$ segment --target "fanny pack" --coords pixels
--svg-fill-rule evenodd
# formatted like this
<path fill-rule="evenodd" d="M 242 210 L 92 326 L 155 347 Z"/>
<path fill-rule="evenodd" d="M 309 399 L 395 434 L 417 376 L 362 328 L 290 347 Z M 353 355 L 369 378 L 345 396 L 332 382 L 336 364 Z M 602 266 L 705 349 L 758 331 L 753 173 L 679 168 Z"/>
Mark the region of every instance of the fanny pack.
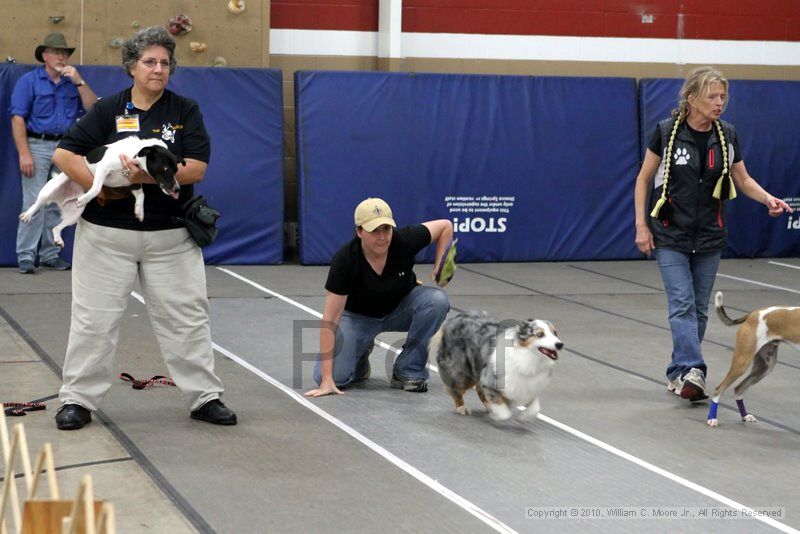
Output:
<path fill-rule="evenodd" d="M 182 205 L 183 219 L 186 228 L 193 239 L 201 248 L 211 244 L 216 238 L 219 231 L 216 226 L 216 222 L 220 215 L 219 211 L 209 206 L 202 195 L 198 196 L 194 196 Z"/>

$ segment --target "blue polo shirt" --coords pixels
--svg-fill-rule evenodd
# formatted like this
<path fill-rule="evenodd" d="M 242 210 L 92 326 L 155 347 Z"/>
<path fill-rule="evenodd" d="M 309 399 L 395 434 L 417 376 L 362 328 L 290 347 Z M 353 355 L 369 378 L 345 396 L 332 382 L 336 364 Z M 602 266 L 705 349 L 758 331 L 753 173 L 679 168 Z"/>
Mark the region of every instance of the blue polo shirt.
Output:
<path fill-rule="evenodd" d="M 33 132 L 41 134 L 60 135 L 64 134 L 74 122 L 86 112 L 84 108 L 77 89 L 68 78 L 62 77 L 58 84 L 52 82 L 43 65 L 34 70 L 22 75 L 17 82 L 12 93 L 9 115 L 25 118 L 27 130 Z"/>

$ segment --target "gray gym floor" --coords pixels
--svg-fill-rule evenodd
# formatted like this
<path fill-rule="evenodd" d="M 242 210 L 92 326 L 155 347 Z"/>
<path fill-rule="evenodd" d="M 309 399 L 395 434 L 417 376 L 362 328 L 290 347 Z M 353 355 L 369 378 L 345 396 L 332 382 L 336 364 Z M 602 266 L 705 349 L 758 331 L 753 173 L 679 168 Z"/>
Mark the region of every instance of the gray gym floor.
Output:
<path fill-rule="evenodd" d="M 536 422 L 494 423 L 473 393 L 467 397 L 473 416 L 457 416 L 434 371 L 428 393 L 414 394 L 389 389 L 386 373 L 401 335 L 386 333 L 372 355 L 372 378 L 342 395 L 308 400 L 301 393 L 310 388 L 327 267 L 273 266 L 207 267 L 217 370 L 226 385 L 225 401 L 239 416 L 238 427 L 217 427 L 191 420 L 177 389 L 161 386 L 137 392 L 121 381 L 111 389 L 93 423 L 79 432 L 58 432 L 52 420 L 69 328 L 70 274 L 50 271 L 25 276 L 10 268 L 0 269 L 0 401 L 47 400 L 48 410 L 8 421 L 25 423 L 33 453 L 46 441 L 53 442 L 62 494 L 71 495 L 81 474 L 92 473 L 96 494 L 115 503 L 119 532 L 640 532 L 797 532 L 800 527 L 800 503 L 796 491 L 800 457 L 800 353 L 783 344 L 775 371 L 748 392 L 745 401 L 760 422 L 747 425 L 740 420 L 731 389 L 722 397 L 717 430 L 706 427 L 707 402 L 693 405 L 666 391 L 664 373 L 671 347 L 662 284 L 654 261 L 504 264 L 463 264 L 447 289 L 454 310 L 484 308 L 501 319 L 534 317 L 553 320 L 565 345 Z M 715 290 L 723 290 L 732 317 L 760 306 L 799 303 L 798 260 L 722 260 Z M 166 373 L 144 306 L 134 293 L 121 333 L 115 367 L 140 379 Z M 729 367 L 735 331 L 717 320 L 712 308 L 704 347 L 710 390 L 719 383 Z M 743 518 L 742 508 L 772 514 L 772 518 Z M 427 279 L 429 264 L 416 267 L 417 277 Z"/>

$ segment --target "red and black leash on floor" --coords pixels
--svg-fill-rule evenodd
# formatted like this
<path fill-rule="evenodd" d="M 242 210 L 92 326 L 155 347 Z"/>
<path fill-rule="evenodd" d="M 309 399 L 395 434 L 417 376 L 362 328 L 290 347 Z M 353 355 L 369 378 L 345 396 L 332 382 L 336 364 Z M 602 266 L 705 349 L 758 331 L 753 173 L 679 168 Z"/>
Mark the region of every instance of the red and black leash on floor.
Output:
<path fill-rule="evenodd" d="M 4 410 L 5 416 L 25 416 L 29 412 L 46 410 L 46 406 L 45 402 L 51 400 L 58 398 L 58 394 L 54 394 L 45 397 L 32 400 L 28 402 L 4 402 L 0 403 Z"/>
<path fill-rule="evenodd" d="M 131 384 L 134 389 L 140 390 L 158 385 L 170 386 L 175 387 L 175 383 L 171 378 L 161 375 L 156 375 L 148 379 L 139 380 L 128 373 L 121 373 L 119 376 L 120 379 Z M 35 401 L 33 402 L 1 402 L 6 416 L 25 416 L 29 412 L 46 410 L 46 405 L 42 402 Z M 56 396 L 50 397 L 55 398 Z"/>
<path fill-rule="evenodd" d="M 6 416 L 25 416 L 29 412 L 45 410 L 47 406 L 43 403 L 39 402 L 3 402 L 2 405 Z"/>
<path fill-rule="evenodd" d="M 171 378 L 161 375 L 156 375 L 148 379 L 142 380 L 135 379 L 133 376 L 127 373 L 120 373 L 119 378 L 123 381 L 131 383 L 133 389 L 140 390 L 157 385 L 176 386 L 175 382 Z"/>

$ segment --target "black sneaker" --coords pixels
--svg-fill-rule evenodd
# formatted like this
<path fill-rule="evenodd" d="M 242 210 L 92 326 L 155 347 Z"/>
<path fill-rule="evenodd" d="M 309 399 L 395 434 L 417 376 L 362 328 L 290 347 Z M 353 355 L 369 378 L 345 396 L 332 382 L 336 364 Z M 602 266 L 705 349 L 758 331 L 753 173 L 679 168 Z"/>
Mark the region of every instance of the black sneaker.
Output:
<path fill-rule="evenodd" d="M 402 379 L 393 373 L 390 383 L 391 388 L 398 389 L 402 389 L 408 392 L 425 392 L 428 390 L 427 383 L 424 379 Z"/>
<path fill-rule="evenodd" d="M 361 382 L 367 380 L 371 374 L 371 366 L 369 361 L 369 357 L 374 348 L 374 340 L 372 340 L 368 347 L 358 360 L 355 372 L 355 377 L 352 382 L 353 383 Z"/>
<path fill-rule="evenodd" d="M 55 417 L 57 428 L 61 430 L 73 430 L 82 428 L 92 420 L 90 411 L 82 406 L 75 404 L 64 404 L 58 411 Z"/>
<path fill-rule="evenodd" d="M 23 274 L 35 274 L 34 262 L 29 260 L 24 260 L 19 262 L 19 272 Z"/>
<path fill-rule="evenodd" d="M 46 267 L 51 268 L 58 271 L 65 271 L 71 269 L 71 264 L 59 257 L 49 260 L 39 262 L 40 267 Z"/>
<path fill-rule="evenodd" d="M 219 399 L 214 399 L 209 401 L 196 410 L 192 411 L 190 415 L 191 418 L 207 422 L 218 425 L 237 425 L 237 417 L 235 413 L 224 405 Z"/>

